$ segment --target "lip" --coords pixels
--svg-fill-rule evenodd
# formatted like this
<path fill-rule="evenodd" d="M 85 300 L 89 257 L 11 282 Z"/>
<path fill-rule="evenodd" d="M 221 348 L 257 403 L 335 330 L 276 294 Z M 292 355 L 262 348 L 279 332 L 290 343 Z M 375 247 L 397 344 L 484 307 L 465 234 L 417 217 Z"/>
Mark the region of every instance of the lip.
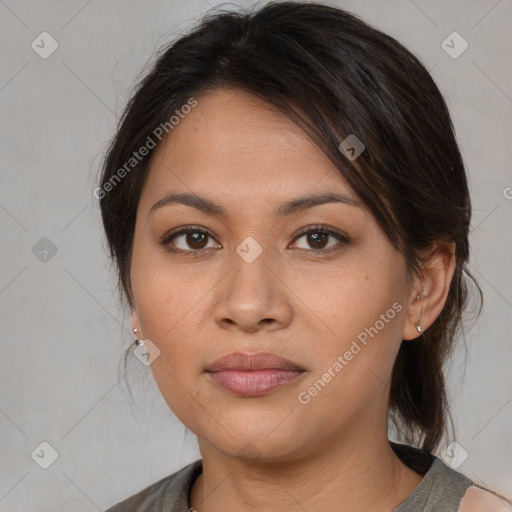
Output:
<path fill-rule="evenodd" d="M 247 397 L 256 397 L 268 394 L 279 388 L 296 380 L 305 373 L 305 369 L 292 361 L 267 352 L 255 354 L 236 352 L 220 358 L 205 369 L 211 380 L 220 387 L 238 396 Z"/>
<path fill-rule="evenodd" d="M 257 370 L 266 370 L 273 369 L 291 371 L 302 371 L 306 370 L 292 361 L 268 352 L 252 353 L 235 352 L 219 358 L 206 368 L 206 372 L 215 372 L 223 370 L 238 370 L 242 371 Z"/>

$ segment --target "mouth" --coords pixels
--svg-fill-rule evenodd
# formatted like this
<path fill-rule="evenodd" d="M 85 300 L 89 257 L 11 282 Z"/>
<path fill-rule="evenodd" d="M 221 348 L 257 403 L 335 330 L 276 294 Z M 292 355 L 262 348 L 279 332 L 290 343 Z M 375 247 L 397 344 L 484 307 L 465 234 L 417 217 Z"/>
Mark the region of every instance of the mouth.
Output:
<path fill-rule="evenodd" d="M 238 352 L 227 355 L 217 360 L 205 370 L 212 382 L 224 390 L 241 397 L 256 397 L 268 394 L 300 378 L 307 370 L 289 360 L 270 353 L 248 354 Z"/>

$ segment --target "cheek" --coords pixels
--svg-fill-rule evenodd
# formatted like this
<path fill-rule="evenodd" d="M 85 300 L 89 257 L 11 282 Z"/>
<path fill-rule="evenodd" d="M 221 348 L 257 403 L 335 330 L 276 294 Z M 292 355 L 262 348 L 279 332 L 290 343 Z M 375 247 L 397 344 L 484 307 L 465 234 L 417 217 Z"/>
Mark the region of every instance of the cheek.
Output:
<path fill-rule="evenodd" d="M 401 256 L 390 251 L 381 250 L 380 254 L 376 251 L 358 251 L 344 260 L 343 265 L 332 265 L 309 270 L 296 275 L 296 279 L 300 282 L 300 295 L 308 306 L 317 313 L 324 323 L 330 336 L 335 335 L 339 341 L 349 341 L 366 328 L 372 326 L 398 301 L 404 310 L 405 284 L 405 272 Z M 399 316 L 396 306 L 385 319 L 392 316 L 394 320 Z M 390 326 L 396 327 L 398 322 L 386 322 L 386 330 L 390 331 Z"/>
<path fill-rule="evenodd" d="M 303 281 L 301 288 L 310 300 L 326 325 L 327 340 L 319 345 L 315 356 L 318 360 L 312 380 L 330 378 L 325 373 L 330 371 L 338 377 L 333 379 L 332 391 L 339 386 L 339 394 L 348 400 L 372 392 L 390 377 L 393 364 L 400 344 L 404 321 L 406 281 L 404 263 L 400 255 L 381 246 L 378 250 L 362 251 L 343 266 L 336 269 L 332 268 L 329 274 L 332 278 L 319 280 L 321 276 L 310 273 Z"/>
<path fill-rule="evenodd" d="M 160 256 L 159 251 L 134 250 L 131 276 L 136 308 L 143 336 L 153 342 L 160 349 L 160 354 L 151 366 L 156 382 L 166 400 L 181 401 L 180 385 L 190 390 L 194 389 L 192 382 L 200 372 L 204 349 L 204 333 L 199 332 L 200 324 L 197 320 L 201 311 L 201 307 L 205 307 L 205 297 L 212 286 L 211 277 L 200 278 L 180 271 L 170 271 L 169 262 Z"/>
<path fill-rule="evenodd" d="M 202 279 L 189 273 L 169 271 L 169 264 L 155 252 L 139 250 L 134 252 L 132 263 L 132 286 L 139 320 L 144 337 L 151 340 L 160 350 L 160 354 L 150 366 L 153 376 L 162 396 L 170 408 L 184 424 L 190 425 L 195 417 L 201 414 L 201 409 L 198 405 L 201 401 L 197 387 L 197 380 L 201 374 L 205 343 L 204 334 L 200 330 L 199 314 L 206 314 L 200 308 L 205 305 L 205 297 L 215 281 L 207 275 Z"/>
<path fill-rule="evenodd" d="M 149 242 L 145 246 L 141 243 L 139 248 L 134 250 L 131 271 L 132 288 L 135 299 L 135 303 L 141 325 L 144 335 L 156 343 L 161 343 L 183 328 L 184 324 L 190 324 L 190 317 L 196 314 L 195 307 L 211 287 L 214 279 L 199 274 L 197 268 L 192 263 L 186 271 L 183 266 L 177 267 L 171 265 L 169 256 Z"/>

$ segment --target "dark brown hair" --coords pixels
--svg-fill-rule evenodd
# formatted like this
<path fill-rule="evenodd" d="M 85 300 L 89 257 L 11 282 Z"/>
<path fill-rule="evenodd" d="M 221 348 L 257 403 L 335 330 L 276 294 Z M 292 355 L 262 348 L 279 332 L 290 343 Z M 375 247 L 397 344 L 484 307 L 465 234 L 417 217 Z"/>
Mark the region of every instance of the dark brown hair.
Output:
<path fill-rule="evenodd" d="M 462 328 L 462 315 L 468 298 L 467 277 L 473 279 L 467 269 L 471 206 L 465 170 L 446 103 L 430 74 L 416 57 L 393 38 L 370 26 L 351 13 L 322 4 L 303 2 L 272 2 L 252 11 L 208 13 L 196 27 L 161 51 L 150 71 L 139 83 L 121 118 L 119 127 L 106 156 L 98 194 L 103 222 L 111 255 L 116 265 L 122 290 L 131 306 L 130 265 L 137 206 L 149 166 L 150 154 L 127 169 L 126 164 L 140 148 L 148 144 L 158 126 L 169 124 L 170 117 L 193 97 L 199 101 L 202 92 L 219 88 L 239 88 L 264 99 L 301 126 L 328 157 L 374 216 L 386 237 L 404 256 L 410 277 L 416 275 L 424 260 L 420 255 L 433 245 L 456 243 L 456 267 L 444 309 L 431 327 L 415 342 L 402 342 L 393 370 L 389 409 L 399 440 L 417 445 L 430 452 L 437 448 L 446 431 L 449 417 L 443 367 Z M 353 162 L 338 146 L 351 133 L 364 143 L 365 149 Z"/>

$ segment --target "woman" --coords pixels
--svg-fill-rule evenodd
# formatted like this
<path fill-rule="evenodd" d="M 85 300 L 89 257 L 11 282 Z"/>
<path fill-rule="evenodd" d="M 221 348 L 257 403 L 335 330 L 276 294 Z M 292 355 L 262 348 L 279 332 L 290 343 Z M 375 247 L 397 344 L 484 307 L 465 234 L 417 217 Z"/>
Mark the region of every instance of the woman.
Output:
<path fill-rule="evenodd" d="M 136 341 L 131 351 L 150 366 L 158 387 L 171 410 L 197 437 L 202 458 L 113 507 L 108 511 L 327 510 L 416 511 L 420 510 L 467 511 L 501 506 L 499 500 L 433 455 L 445 435 L 449 416 L 442 367 L 458 335 L 467 296 L 468 234 L 471 210 L 464 166 L 444 99 L 424 66 L 398 42 L 343 10 L 314 3 L 271 3 L 251 13 L 220 13 L 210 16 L 164 51 L 129 103 L 106 158 L 100 187 L 96 190 L 108 242 L 130 310 Z M 392 421 L 399 444 L 388 438 L 388 420 Z"/>

